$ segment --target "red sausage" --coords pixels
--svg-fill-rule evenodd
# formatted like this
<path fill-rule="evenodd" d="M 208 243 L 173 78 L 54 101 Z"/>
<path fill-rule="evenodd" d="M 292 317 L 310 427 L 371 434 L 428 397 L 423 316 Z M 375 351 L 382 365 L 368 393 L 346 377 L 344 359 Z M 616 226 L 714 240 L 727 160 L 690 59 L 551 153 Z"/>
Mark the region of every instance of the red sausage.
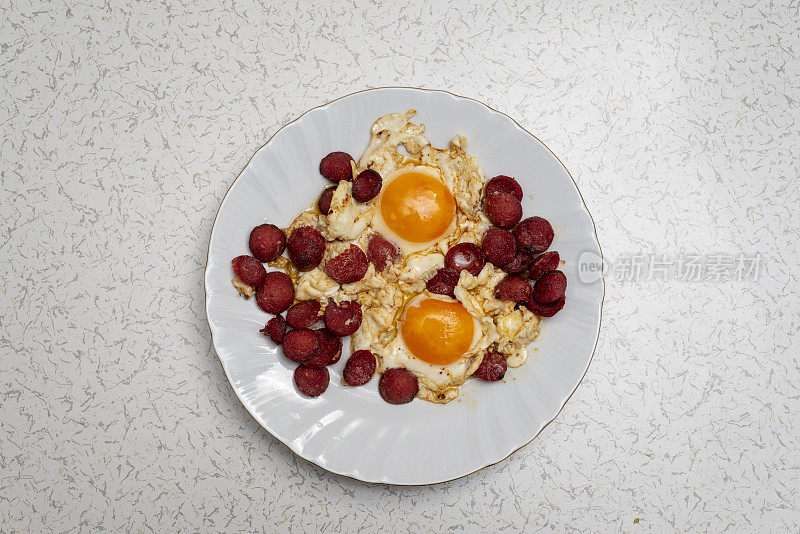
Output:
<path fill-rule="evenodd" d="M 300 302 L 290 307 L 286 316 L 286 322 L 291 328 L 298 329 L 310 328 L 314 324 L 320 319 L 319 313 L 321 306 L 319 302 L 314 300 Z"/>
<path fill-rule="evenodd" d="M 476 377 L 480 378 L 487 381 L 498 381 L 503 378 L 507 369 L 507 363 L 506 358 L 499 354 L 494 352 L 487 352 L 484 356 L 479 366 L 474 373 Z"/>
<path fill-rule="evenodd" d="M 379 392 L 382 398 L 387 402 L 391 404 L 404 404 L 412 401 L 419 391 L 419 386 L 417 377 L 406 368 L 392 368 L 384 372 L 379 381 Z"/>
<path fill-rule="evenodd" d="M 540 217 L 530 217 L 521 221 L 514 230 L 517 246 L 532 253 L 540 253 L 545 251 L 552 243 L 554 237 L 554 233 L 552 227 L 548 221 Z"/>
<path fill-rule="evenodd" d="M 369 240 L 367 248 L 367 256 L 370 262 L 374 264 L 377 271 L 383 271 L 387 264 L 397 262 L 401 257 L 401 252 L 399 248 L 378 234 L 374 234 Z"/>
<path fill-rule="evenodd" d="M 542 254 L 535 259 L 531 265 L 530 269 L 528 272 L 528 278 L 532 281 L 538 280 L 541 276 L 550 271 L 556 270 L 560 262 L 559 252 L 555 251 L 549 251 Z"/>
<path fill-rule="evenodd" d="M 319 345 L 318 349 L 314 355 L 302 364 L 308 367 L 323 367 L 337 363 L 341 357 L 342 347 L 342 339 L 332 334 L 327 328 L 322 328 L 315 331 L 319 339 Z"/>
<path fill-rule="evenodd" d="M 494 291 L 495 296 L 497 299 L 517 302 L 522 303 L 529 302 L 532 298 L 532 290 L 531 286 L 527 280 L 517 275 L 508 275 L 497 284 Z"/>
<path fill-rule="evenodd" d="M 323 327 L 317 331 L 321 338 L 320 351 L 328 355 L 326 365 L 332 365 L 338 362 L 341 357 L 343 345 L 342 339 L 334 334 L 328 329 Z"/>
<path fill-rule="evenodd" d="M 330 186 L 323 191 L 318 200 L 318 207 L 321 213 L 325 215 L 329 215 L 332 199 L 332 198 L 338 186 Z"/>
<path fill-rule="evenodd" d="M 480 247 L 473 243 L 466 242 L 457 244 L 449 249 L 445 257 L 444 264 L 448 268 L 459 273 L 462 270 L 466 270 L 474 276 L 478 276 L 485 265 L 485 260 L 484 255 Z"/>
<path fill-rule="evenodd" d="M 325 249 L 325 241 L 319 231 L 312 227 L 308 226 L 304 226 L 296 229 L 290 234 L 287 245 L 290 260 L 299 271 L 309 271 L 315 268 L 321 263 Z"/>
<path fill-rule="evenodd" d="M 327 305 L 324 314 L 324 320 L 326 328 L 339 337 L 343 337 L 351 335 L 360 327 L 362 320 L 362 312 L 361 307 L 356 301 L 344 301 L 339 304 L 332 302 Z"/>
<path fill-rule="evenodd" d="M 526 271 L 534 261 L 534 255 L 525 251 L 518 249 L 517 254 L 512 261 L 502 266 L 502 269 L 508 273 L 513 274 L 518 274 Z"/>
<path fill-rule="evenodd" d="M 326 178 L 334 182 L 338 182 L 342 180 L 350 180 L 352 176 L 351 162 L 353 159 L 350 155 L 344 152 L 332 152 L 325 156 L 321 161 L 319 167 L 319 172 Z"/>
<path fill-rule="evenodd" d="M 363 278 L 367 270 L 369 263 L 366 255 L 357 245 L 351 244 L 348 249 L 334 257 L 328 259 L 325 263 L 325 270 L 330 277 L 337 282 L 344 284 L 357 282 Z"/>
<path fill-rule="evenodd" d="M 564 307 L 565 302 L 565 298 L 561 297 L 560 299 L 551 304 L 542 304 L 535 301 L 533 298 L 531 302 L 526 303 L 526 306 L 534 313 L 542 317 L 552 317 Z"/>
<path fill-rule="evenodd" d="M 294 370 L 294 381 L 300 392 L 310 397 L 316 397 L 322 394 L 327 388 L 330 380 L 330 376 L 327 368 L 312 368 L 301 365 Z"/>
<path fill-rule="evenodd" d="M 426 289 L 431 293 L 445 295 L 455 298 L 454 291 L 459 279 L 459 273 L 450 269 L 445 267 L 446 268 L 440 268 L 436 273 L 426 284 Z"/>
<path fill-rule="evenodd" d="M 511 177 L 503 175 L 498 175 L 490 180 L 486 185 L 485 192 L 487 197 L 494 192 L 503 192 L 511 195 L 521 202 L 523 198 L 523 192 L 521 187 L 515 179 Z"/>
<path fill-rule="evenodd" d="M 376 369 L 376 359 L 372 352 L 368 350 L 359 350 L 352 354 L 348 360 L 343 371 L 343 379 L 346 385 L 353 386 L 358 386 L 363 385 L 370 381 Z"/>
<path fill-rule="evenodd" d="M 260 261 L 251 256 L 246 255 L 242 255 L 232 259 L 232 265 L 234 273 L 241 281 L 248 285 L 256 287 L 260 286 L 264 281 L 267 275 L 266 270 Z"/>
<path fill-rule="evenodd" d="M 258 289 L 256 296 L 256 303 L 263 311 L 276 315 L 284 311 L 290 306 L 294 299 L 294 288 L 290 277 L 282 272 L 274 271 L 266 274 L 264 281 Z"/>
<path fill-rule="evenodd" d="M 380 191 L 382 186 L 382 179 L 379 173 L 371 169 L 366 169 L 357 175 L 353 181 L 352 190 L 352 196 L 357 202 L 364 203 L 376 197 Z"/>
<path fill-rule="evenodd" d="M 249 247 L 253 256 L 262 262 L 271 262 L 280 256 L 284 251 L 286 244 L 286 237 L 283 231 L 275 225 L 269 224 L 263 224 L 255 227 L 251 232 L 249 239 Z"/>
<path fill-rule="evenodd" d="M 265 326 L 265 328 L 260 330 L 261 333 L 270 337 L 270 338 L 275 344 L 280 345 L 287 330 L 285 321 L 283 317 L 278 315 L 269 320 Z"/>
<path fill-rule="evenodd" d="M 500 267 L 513 260 L 517 253 L 517 249 L 514 237 L 511 233 L 506 230 L 495 228 L 490 228 L 484 235 L 482 246 L 483 251 L 489 261 L 495 266 Z"/>
<path fill-rule="evenodd" d="M 291 330 L 286 333 L 283 339 L 282 347 L 284 355 L 291 360 L 300 363 L 310 359 L 318 351 L 319 345 L 319 337 L 315 331 L 306 329 L 300 330 Z"/>
<path fill-rule="evenodd" d="M 533 288 L 533 297 L 538 303 L 545 304 L 551 304 L 559 300 L 564 296 L 567 285 L 567 279 L 563 272 L 557 270 L 546 273 L 537 280 Z"/>
<path fill-rule="evenodd" d="M 511 228 L 519 222 L 522 216 L 522 209 L 520 201 L 512 195 L 501 192 L 495 192 L 487 196 L 484 205 L 484 211 L 492 224 L 501 228 Z"/>

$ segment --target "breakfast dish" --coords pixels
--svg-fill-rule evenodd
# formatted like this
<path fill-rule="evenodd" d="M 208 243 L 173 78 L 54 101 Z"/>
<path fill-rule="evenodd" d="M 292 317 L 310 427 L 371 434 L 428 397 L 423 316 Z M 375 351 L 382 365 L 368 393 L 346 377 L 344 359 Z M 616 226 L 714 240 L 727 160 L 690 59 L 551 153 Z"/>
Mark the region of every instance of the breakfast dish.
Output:
<path fill-rule="evenodd" d="M 528 346 L 540 332 L 542 318 L 551 317 L 565 307 L 567 281 L 558 252 L 548 250 L 555 236 L 552 226 L 544 217 L 523 215 L 524 190 L 516 179 L 502 174 L 488 180 L 477 159 L 468 153 L 466 137 L 455 135 L 447 148 L 435 148 L 425 135 L 425 126 L 412 122 L 416 110 L 381 116 L 371 127 L 369 144 L 358 160 L 341 151 L 331 152 L 319 162 L 319 173 L 332 183 L 284 229 L 268 222 L 251 229 L 249 240 L 250 255 L 242 254 L 232 259 L 233 285 L 243 298 L 254 298 L 259 308 L 272 316 L 261 331 L 273 343 L 281 346 L 282 355 L 297 364 L 293 379 L 300 394 L 317 398 L 332 384 L 328 367 L 341 360 L 344 338 L 350 337 L 351 353 L 342 373 L 341 387 L 362 387 L 379 375 L 375 388 L 389 404 L 406 404 L 415 398 L 445 404 L 459 397 L 460 387 L 471 377 L 490 382 L 502 381 L 509 368 L 521 367 L 528 359 Z"/>
<path fill-rule="evenodd" d="M 464 476 L 503 459 L 536 437 L 558 414 L 582 380 L 590 364 L 599 333 L 604 287 L 602 278 L 581 276 L 585 259 L 602 258 L 591 215 L 567 169 L 544 144 L 509 117 L 478 102 L 443 91 L 406 88 L 378 88 L 355 93 L 309 110 L 281 127 L 252 156 L 226 192 L 213 223 L 204 278 L 206 312 L 213 348 L 236 399 L 263 429 L 299 457 L 333 473 L 368 482 L 396 484 L 432 484 Z M 283 339 L 291 330 L 301 330 L 316 306 L 308 304 L 270 315 L 257 305 L 257 286 L 241 287 L 254 292 L 247 302 L 231 284 L 233 257 L 257 255 L 268 276 L 287 290 L 261 299 L 264 305 L 279 307 L 290 291 L 300 292 L 288 270 L 288 227 L 316 202 L 321 213 L 327 212 L 338 185 L 320 174 L 320 162 L 332 151 L 340 151 L 360 160 L 371 138 L 370 130 L 378 117 L 417 108 L 410 122 L 425 125 L 424 135 L 435 148 L 447 149 L 457 133 L 469 141 L 463 150 L 479 163 L 484 173 L 484 195 L 495 188 L 513 194 L 522 192 L 522 220 L 537 217 L 551 222 L 555 240 L 521 275 L 529 281 L 555 269 L 563 272 L 568 282 L 564 308 L 549 319 L 539 312 L 539 333 L 527 349 L 526 363 L 513 369 L 504 364 L 505 356 L 486 355 L 470 378 L 458 387 L 458 397 L 444 405 L 415 397 L 402 406 L 385 401 L 405 401 L 414 390 L 412 378 L 405 371 L 378 371 L 379 360 L 372 351 L 351 351 L 352 340 L 328 329 L 314 360 L 302 366 L 284 355 Z M 363 252 L 378 273 L 404 256 L 390 236 L 369 240 Z M 451 246 L 450 263 L 475 270 L 480 258 L 470 245 Z M 325 385 L 325 372 L 309 371 L 329 352 L 337 362 L 327 366 L 327 389 L 317 397 L 308 397 L 299 387 L 311 392 Z M 453 285 L 451 274 L 436 273 L 428 283 L 446 289 Z M 307 328 L 319 331 L 325 327 L 322 299 L 318 299 L 323 319 Z M 515 177 L 520 192 L 508 180 L 488 181 L 499 174 Z M 495 262 L 509 251 L 497 246 L 490 251 Z M 494 232 L 500 244 L 510 243 L 506 232 Z M 350 314 L 349 308 L 340 304 L 329 313 Z M 510 281 L 502 291 L 527 290 Z M 262 276 L 252 261 L 247 260 L 256 281 Z M 253 228 L 266 224 L 275 225 L 256 232 L 250 249 Z M 382 176 L 381 190 L 369 203 L 385 192 L 387 176 Z M 333 242 L 326 242 L 323 256 L 332 254 Z M 302 352 L 303 335 L 291 343 Z M 546 228 L 538 222 L 525 224 L 531 229 Z M 361 330 L 369 315 L 363 305 Z M 282 248 L 282 259 L 269 257 Z M 361 184 L 359 195 L 372 192 Z M 231 395 L 223 400 L 230 410 Z M 400 144 L 400 155 L 409 156 Z"/>

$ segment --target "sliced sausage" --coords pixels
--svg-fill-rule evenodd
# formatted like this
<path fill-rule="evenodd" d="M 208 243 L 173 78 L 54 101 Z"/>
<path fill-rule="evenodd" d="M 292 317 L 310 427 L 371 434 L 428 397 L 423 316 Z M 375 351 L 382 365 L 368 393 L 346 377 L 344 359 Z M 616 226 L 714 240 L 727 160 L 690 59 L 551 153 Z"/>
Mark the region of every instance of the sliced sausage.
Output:
<path fill-rule="evenodd" d="M 368 350 L 359 350 L 352 354 L 346 363 L 343 372 L 343 379 L 345 384 L 351 386 L 358 386 L 363 385 L 370 381 L 376 370 L 376 359 L 372 352 Z"/>
<path fill-rule="evenodd" d="M 542 317 L 552 317 L 564 307 L 565 303 L 565 297 L 561 297 L 560 299 L 550 304 L 543 304 L 535 301 L 533 298 L 531 302 L 526 303 L 526 306 L 534 313 Z"/>
<path fill-rule="evenodd" d="M 487 197 L 494 192 L 503 192 L 511 195 L 521 202 L 523 198 L 523 190 L 517 181 L 511 177 L 503 175 L 498 175 L 490 180 L 486 185 L 485 192 Z"/>
<path fill-rule="evenodd" d="M 466 242 L 457 244 L 450 248 L 445 257 L 444 263 L 446 267 L 458 273 L 462 270 L 466 270 L 474 276 L 478 276 L 485 265 L 485 258 L 483 252 L 479 246 L 473 243 Z"/>
<path fill-rule="evenodd" d="M 281 315 L 277 315 L 269 320 L 265 326 L 265 328 L 260 330 L 260 332 L 269 337 L 275 344 L 280 345 L 282 341 L 287 329 L 285 320 Z"/>
<path fill-rule="evenodd" d="M 315 268 L 321 263 L 325 249 L 325 241 L 319 231 L 309 225 L 295 229 L 290 235 L 287 244 L 289 256 L 290 260 L 299 271 L 309 271 Z"/>
<path fill-rule="evenodd" d="M 382 179 L 379 173 L 371 169 L 366 169 L 358 174 L 353 181 L 352 190 L 352 197 L 358 202 L 363 203 L 373 199 L 379 194 L 382 186 Z"/>
<path fill-rule="evenodd" d="M 246 255 L 242 255 L 232 259 L 232 265 L 234 273 L 241 281 L 250 286 L 257 287 L 263 283 L 267 275 L 266 270 L 260 261 L 251 256 Z"/>
<path fill-rule="evenodd" d="M 320 349 L 323 353 L 328 355 L 326 365 L 332 365 L 338 362 L 341 357 L 343 345 L 342 339 L 334 334 L 328 329 L 324 327 L 316 331 L 321 336 Z"/>
<path fill-rule="evenodd" d="M 258 289 L 256 296 L 256 304 L 265 312 L 277 315 L 286 310 L 293 303 L 295 291 L 291 279 L 287 274 L 277 271 L 273 271 L 266 274 L 264 281 Z"/>
<path fill-rule="evenodd" d="M 289 330 L 284 336 L 282 345 L 282 349 L 285 356 L 291 360 L 300 363 L 310 359 L 317 351 L 319 347 L 319 337 L 315 331 L 306 329 L 300 330 Z"/>
<path fill-rule="evenodd" d="M 459 280 L 459 273 L 451 269 L 445 267 L 439 269 L 433 277 L 426 282 L 426 289 L 431 293 L 445 295 L 455 298 L 454 290 Z"/>
<path fill-rule="evenodd" d="M 321 307 L 320 301 L 312 300 L 300 302 L 290 307 L 286 316 L 286 322 L 291 328 L 298 329 L 310 328 L 314 324 L 321 318 L 319 314 Z"/>
<path fill-rule="evenodd" d="M 278 258 L 284 251 L 286 244 L 286 237 L 283 231 L 275 225 L 269 224 L 262 224 L 252 229 L 249 238 L 249 247 L 251 252 L 255 258 L 262 262 L 270 262 Z"/>
<path fill-rule="evenodd" d="M 514 230 L 517 246 L 532 253 L 540 253 L 545 251 L 552 243 L 554 237 L 554 233 L 552 227 L 548 221 L 540 217 L 530 217 L 521 221 Z"/>
<path fill-rule="evenodd" d="M 567 279 L 563 272 L 557 270 L 548 272 L 541 276 L 534 285 L 533 290 L 533 296 L 536 301 L 542 304 L 550 304 L 555 302 L 564 296 L 567 285 Z"/>
<path fill-rule="evenodd" d="M 487 352 L 484 356 L 479 366 L 476 370 L 474 374 L 477 377 L 487 381 L 498 381 L 503 378 L 507 370 L 507 362 L 505 357 L 495 352 Z"/>
<path fill-rule="evenodd" d="M 325 269 L 328 275 L 334 280 L 342 284 L 354 283 L 362 279 L 368 268 L 369 262 L 365 253 L 356 244 L 351 244 L 345 251 L 329 259 L 325 263 Z"/>
<path fill-rule="evenodd" d="M 497 228 L 490 228 L 484 235 L 482 246 L 483 251 L 487 259 L 495 266 L 500 267 L 513 260 L 517 252 L 517 248 L 513 234 L 505 230 Z"/>
<path fill-rule="evenodd" d="M 502 269 L 510 274 L 518 274 L 527 271 L 534 260 L 534 255 L 523 250 L 518 250 L 517 254 L 512 261 L 502 266 Z"/>
<path fill-rule="evenodd" d="M 330 186 L 323 191 L 318 200 L 317 204 L 319 209 L 322 214 L 327 215 L 329 214 L 332 200 L 332 198 L 338 186 Z"/>
<path fill-rule="evenodd" d="M 558 251 L 548 251 L 537 257 L 532 263 L 528 272 L 528 278 L 532 281 L 538 280 L 541 276 L 550 271 L 556 270 L 558 268 L 560 261 L 560 257 Z"/>
<path fill-rule="evenodd" d="M 351 335 L 360 327 L 362 320 L 362 313 L 361 306 L 355 301 L 344 301 L 339 304 L 331 301 L 327 306 L 324 313 L 324 320 L 326 328 L 331 331 L 335 336 L 344 337 Z"/>
<path fill-rule="evenodd" d="M 329 180 L 334 182 L 338 182 L 342 180 L 350 180 L 352 176 L 351 162 L 353 159 L 350 155 L 344 152 L 331 152 L 320 161 L 319 170 L 320 174 Z"/>
<path fill-rule="evenodd" d="M 530 302 L 532 295 L 532 290 L 531 286 L 527 280 L 517 275 L 508 275 L 497 284 L 494 291 L 495 297 L 500 300 L 514 301 L 520 303 Z"/>
<path fill-rule="evenodd" d="M 387 264 L 397 262 L 402 256 L 400 249 L 396 246 L 378 234 L 376 234 L 370 237 L 367 247 L 367 256 L 369 261 L 374 264 L 376 271 L 383 271 Z"/>
<path fill-rule="evenodd" d="M 312 368 L 301 365 L 294 370 L 294 381 L 299 391 L 305 395 L 312 397 L 316 397 L 322 394 L 328 387 L 330 380 L 330 375 L 326 367 L 318 368 Z"/>
<path fill-rule="evenodd" d="M 341 356 L 342 348 L 342 339 L 332 333 L 326 328 L 322 328 L 315 331 L 319 339 L 319 345 L 318 349 L 314 355 L 302 364 L 309 367 L 322 367 L 334 364 L 338 362 Z"/>
<path fill-rule="evenodd" d="M 412 401 L 419 391 L 419 386 L 417 377 L 406 368 L 391 368 L 384 372 L 379 381 L 379 392 L 382 398 L 387 402 L 391 404 L 404 404 Z"/>
<path fill-rule="evenodd" d="M 522 216 L 522 209 L 520 201 L 512 195 L 501 192 L 495 192 L 488 195 L 484 203 L 484 211 L 489 219 L 495 226 L 506 229 L 511 228 L 519 222 Z"/>

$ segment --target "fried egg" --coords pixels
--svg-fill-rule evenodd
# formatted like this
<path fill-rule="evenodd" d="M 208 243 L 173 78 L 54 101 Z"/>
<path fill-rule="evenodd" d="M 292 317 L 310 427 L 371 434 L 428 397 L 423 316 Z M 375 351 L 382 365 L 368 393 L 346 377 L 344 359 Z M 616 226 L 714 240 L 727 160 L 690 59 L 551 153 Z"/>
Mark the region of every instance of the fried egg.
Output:
<path fill-rule="evenodd" d="M 400 331 L 405 346 L 415 357 L 432 365 L 446 366 L 462 358 L 475 344 L 480 334 L 479 323 L 459 301 L 441 296 L 433 296 L 419 295 L 408 302 L 401 319 Z"/>
<path fill-rule="evenodd" d="M 452 232 L 456 219 L 456 202 L 453 194 L 441 178 L 439 171 L 435 168 L 422 165 L 401 167 L 390 173 L 386 178 L 377 202 L 377 208 L 372 220 L 373 227 L 395 244 L 406 254 L 426 249 L 446 235 Z"/>
<path fill-rule="evenodd" d="M 424 292 L 409 299 L 395 325 L 396 337 L 384 347 L 372 348 L 380 356 L 382 370 L 394 367 L 406 367 L 418 376 L 423 396 L 431 396 L 431 400 L 450 400 L 444 398 L 457 392 L 448 392 L 449 388 L 462 384 L 481 361 L 474 356 L 482 349 L 483 328 L 480 321 L 457 300 L 444 296 Z"/>

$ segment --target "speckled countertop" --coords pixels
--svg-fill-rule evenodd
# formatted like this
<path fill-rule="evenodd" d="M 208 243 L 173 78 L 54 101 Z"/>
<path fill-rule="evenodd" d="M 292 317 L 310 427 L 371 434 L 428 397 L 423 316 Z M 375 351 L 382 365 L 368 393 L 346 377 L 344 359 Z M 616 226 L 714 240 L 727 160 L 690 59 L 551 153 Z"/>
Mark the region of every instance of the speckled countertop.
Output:
<path fill-rule="evenodd" d="M 367 531 L 670 530 L 799 530 L 800 526 L 800 257 L 800 5 L 789 3 L 553 2 L 538 6 L 427 1 L 422 8 L 362 3 L 254 3 L 246 0 L 233 3 L 4 2 L 0 22 L 0 138 L 2 191 L 0 240 L 0 529 L 4 531 L 276 531 L 342 532 Z M 356 90 L 383 85 L 431 86 L 476 98 L 516 118 L 554 151 L 573 174 L 593 215 L 609 266 L 602 332 L 592 367 L 563 412 L 535 441 L 496 466 L 444 485 L 411 488 L 373 486 L 332 475 L 296 457 L 257 425 L 236 399 L 213 352 L 204 312 L 202 275 L 211 226 L 222 196 L 251 155 L 275 130 L 307 109 Z"/>

